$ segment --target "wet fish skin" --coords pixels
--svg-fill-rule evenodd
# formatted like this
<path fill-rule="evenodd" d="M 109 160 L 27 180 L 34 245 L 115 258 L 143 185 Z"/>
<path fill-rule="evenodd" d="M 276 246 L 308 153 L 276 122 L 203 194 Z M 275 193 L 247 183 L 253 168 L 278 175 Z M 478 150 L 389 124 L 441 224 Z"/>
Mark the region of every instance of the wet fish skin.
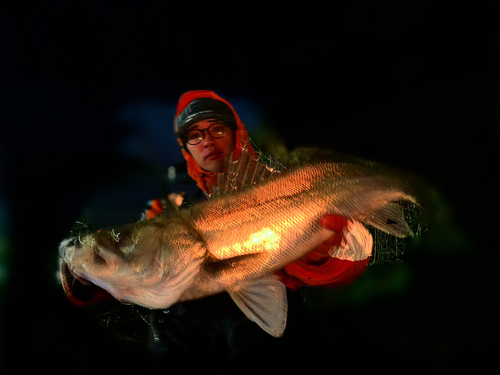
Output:
<path fill-rule="evenodd" d="M 162 215 L 156 219 L 92 233 L 79 239 L 67 239 L 60 244 L 61 267 L 67 266 L 76 278 L 90 282 L 104 289 L 119 300 L 153 308 L 167 307 L 175 303 L 179 297 L 176 293 L 182 285 L 175 276 L 190 271 L 193 276 L 197 271 L 193 266 L 205 257 L 205 249 L 199 239 L 186 225 L 182 215 L 173 215 L 169 217 Z"/>
<path fill-rule="evenodd" d="M 223 267 L 218 273 L 219 281 L 229 286 L 247 278 L 254 278 L 264 273 L 274 271 L 299 258 L 332 236 L 332 232 L 321 227 L 318 220 L 326 214 L 336 214 L 372 225 L 384 231 L 400 237 L 404 237 L 413 234 L 404 220 L 401 207 L 394 202 L 405 200 L 416 202 L 415 198 L 405 191 L 410 187 L 394 175 L 379 173 L 377 168 L 364 165 L 348 164 L 322 163 L 302 167 L 255 188 L 228 195 L 192 208 L 191 215 L 194 230 L 200 234 L 207 245 L 208 250 L 215 259 L 226 259 L 244 255 L 254 255 L 235 262 L 231 267 Z"/>
<path fill-rule="evenodd" d="M 276 337 L 280 335 L 286 323 L 286 297 L 269 275 L 274 271 L 301 257 L 331 236 L 332 232 L 319 226 L 319 219 L 326 214 L 336 214 L 371 225 L 391 234 L 402 237 L 412 234 L 404 220 L 401 207 L 394 202 L 405 200 L 416 202 L 415 197 L 409 193 L 405 181 L 390 173 L 382 173 L 376 168 L 362 164 L 316 163 L 295 169 L 263 183 L 244 190 L 214 198 L 192 208 L 157 216 L 153 219 L 98 233 L 93 233 L 77 241 L 62 243 L 60 249 L 62 261 L 77 278 L 87 280 L 106 290 L 117 299 L 152 308 L 166 308 L 179 301 L 201 298 L 227 290 L 238 305 L 250 318 L 253 313 L 245 310 L 246 298 L 253 298 L 240 293 L 263 278 L 270 282 L 258 284 L 260 289 L 268 287 L 275 295 L 268 302 L 278 301 L 274 309 L 281 310 L 279 323 L 270 323 L 271 328 L 263 326 L 269 318 L 264 316 L 261 326 Z"/>

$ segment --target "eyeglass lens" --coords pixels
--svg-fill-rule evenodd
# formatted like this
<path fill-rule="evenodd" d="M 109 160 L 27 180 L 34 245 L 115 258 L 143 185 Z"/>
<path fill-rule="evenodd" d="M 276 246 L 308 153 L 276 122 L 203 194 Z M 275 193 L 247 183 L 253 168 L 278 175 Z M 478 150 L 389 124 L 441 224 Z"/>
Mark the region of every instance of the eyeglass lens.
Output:
<path fill-rule="evenodd" d="M 205 129 L 195 129 L 188 132 L 188 136 L 187 143 L 191 145 L 196 145 L 202 142 L 204 138 L 204 132 L 208 132 L 212 138 L 217 139 L 224 137 L 227 133 L 227 128 L 224 124 L 220 123 L 215 123 Z"/>

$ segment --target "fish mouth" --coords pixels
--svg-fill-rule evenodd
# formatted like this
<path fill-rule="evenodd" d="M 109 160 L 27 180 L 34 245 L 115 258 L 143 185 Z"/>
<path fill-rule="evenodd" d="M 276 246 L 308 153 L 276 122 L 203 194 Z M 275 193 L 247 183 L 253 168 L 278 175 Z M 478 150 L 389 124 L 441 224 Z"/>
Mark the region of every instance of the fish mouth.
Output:
<path fill-rule="evenodd" d="M 60 271 L 63 289 L 67 297 L 75 304 L 79 306 L 86 306 L 94 304 L 104 299 L 112 299 L 113 297 L 105 290 L 94 284 L 90 281 L 74 273 L 64 261 L 61 265 Z"/>

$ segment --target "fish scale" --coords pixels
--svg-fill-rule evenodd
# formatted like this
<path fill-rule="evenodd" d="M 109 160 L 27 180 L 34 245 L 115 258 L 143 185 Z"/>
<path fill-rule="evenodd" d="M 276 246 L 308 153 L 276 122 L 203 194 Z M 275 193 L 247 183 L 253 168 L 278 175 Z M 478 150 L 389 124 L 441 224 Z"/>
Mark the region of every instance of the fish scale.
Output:
<path fill-rule="evenodd" d="M 360 165 L 319 164 L 307 166 L 297 171 L 285 173 L 266 184 L 257 186 L 252 189 L 223 196 L 210 202 L 192 209 L 193 225 L 203 236 L 207 244 L 208 250 L 216 259 L 225 259 L 262 252 L 266 252 L 267 256 L 264 262 L 260 257 L 253 263 L 245 258 L 246 274 L 259 274 L 256 269 L 261 272 L 271 272 L 294 260 L 299 258 L 331 236 L 331 232 L 318 227 L 319 218 L 327 213 L 338 214 L 354 219 L 362 219 L 380 227 L 381 223 L 370 220 L 371 216 L 361 207 L 368 199 L 360 199 L 356 196 L 375 195 L 378 190 L 392 186 L 378 176 L 368 178 L 361 173 L 373 170 Z M 253 246 L 251 239 L 261 232 L 265 229 L 270 236 L 274 236 L 275 244 L 272 248 Z M 235 268 L 233 263 L 233 270 L 225 270 L 223 284 L 229 284 L 233 279 L 237 279 L 241 270 Z M 411 197 L 403 192 L 389 189 L 390 199 L 398 200 Z M 361 177 L 342 180 L 349 174 L 348 169 L 352 169 L 352 175 Z M 371 199 L 381 205 L 385 203 L 379 199 Z M 221 231 L 225 227 L 229 231 Z"/>
<path fill-rule="evenodd" d="M 215 189 L 212 199 L 191 208 L 164 214 L 147 221 L 128 225 L 124 228 L 133 238 L 133 248 L 127 247 L 127 258 L 114 257 L 112 268 L 106 270 L 106 264 L 92 265 L 96 250 L 106 260 L 105 236 L 113 237 L 114 251 L 120 246 L 113 234 L 120 230 L 87 235 L 85 241 L 64 241 L 59 248 L 65 266 L 80 279 L 88 280 L 106 290 L 118 299 L 151 308 L 166 308 L 179 301 L 201 298 L 227 290 L 233 299 L 246 315 L 275 337 L 281 335 L 286 323 L 286 293 L 283 285 L 271 274 L 304 255 L 332 236 L 332 232 L 320 226 L 318 221 L 326 214 L 335 214 L 365 223 L 397 237 L 403 237 L 413 234 L 405 221 L 399 201 L 416 202 L 416 198 L 409 192 L 407 182 L 393 173 L 362 163 L 345 163 L 317 162 L 282 171 L 269 168 L 243 151 L 239 162 L 232 164 L 226 174 L 219 175 L 219 186 L 228 186 L 223 192 Z M 261 311 L 259 306 L 265 306 L 267 311 Z M 141 272 L 141 267 L 147 268 L 146 272 Z"/>

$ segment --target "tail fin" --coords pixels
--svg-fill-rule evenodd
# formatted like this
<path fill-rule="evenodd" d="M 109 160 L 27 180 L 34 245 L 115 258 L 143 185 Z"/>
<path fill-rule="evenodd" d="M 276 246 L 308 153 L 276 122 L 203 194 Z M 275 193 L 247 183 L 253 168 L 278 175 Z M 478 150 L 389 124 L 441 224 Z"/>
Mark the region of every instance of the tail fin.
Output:
<path fill-rule="evenodd" d="M 387 233 L 401 238 L 414 235 L 412 231 L 405 220 L 404 215 L 403 207 L 399 204 L 395 202 L 388 202 L 373 212 L 363 221 L 368 224 Z"/>

